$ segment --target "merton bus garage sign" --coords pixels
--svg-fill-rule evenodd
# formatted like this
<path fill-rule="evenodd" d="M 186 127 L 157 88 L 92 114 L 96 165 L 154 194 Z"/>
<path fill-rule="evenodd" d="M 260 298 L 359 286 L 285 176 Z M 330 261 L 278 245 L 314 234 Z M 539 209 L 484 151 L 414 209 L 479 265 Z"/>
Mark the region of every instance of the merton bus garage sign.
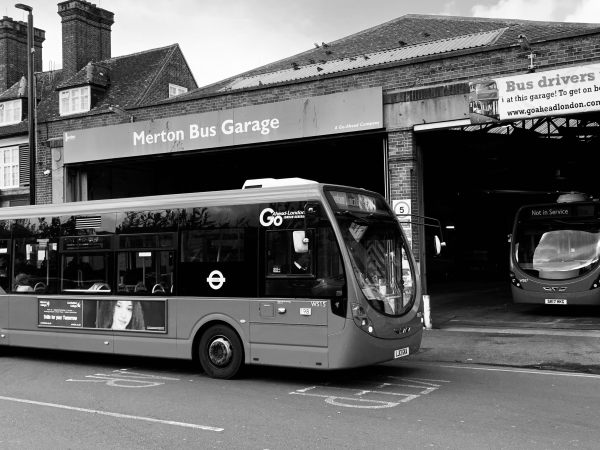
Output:
<path fill-rule="evenodd" d="M 63 137 L 64 147 L 64 160 L 66 164 L 100 160 L 168 153 L 228 146 L 260 143 L 383 128 L 382 88 L 378 87 L 259 105 L 124 124 L 65 132 Z"/>
<path fill-rule="evenodd" d="M 470 106 L 471 117 L 484 116 L 500 120 L 513 120 L 547 116 L 560 116 L 568 114 L 581 113 L 600 110 L 600 64 L 575 66 L 494 79 L 483 82 L 471 83 Z"/>

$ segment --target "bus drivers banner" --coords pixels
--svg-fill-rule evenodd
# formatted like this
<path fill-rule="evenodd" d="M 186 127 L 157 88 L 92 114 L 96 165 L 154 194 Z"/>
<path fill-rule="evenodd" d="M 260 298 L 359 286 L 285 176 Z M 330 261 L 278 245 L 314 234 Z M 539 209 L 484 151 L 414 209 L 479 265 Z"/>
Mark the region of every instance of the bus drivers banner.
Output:
<path fill-rule="evenodd" d="M 600 110 L 600 63 L 591 65 L 568 67 L 496 79 L 482 83 L 471 83 L 471 90 L 472 94 L 470 103 L 471 113 L 490 115 L 494 118 L 501 120 L 524 119 L 536 117 L 581 113 Z M 489 91 L 490 87 L 496 87 L 498 97 L 493 99 L 496 104 L 491 108 Z M 478 99 L 477 94 L 485 84 L 486 99 Z"/>

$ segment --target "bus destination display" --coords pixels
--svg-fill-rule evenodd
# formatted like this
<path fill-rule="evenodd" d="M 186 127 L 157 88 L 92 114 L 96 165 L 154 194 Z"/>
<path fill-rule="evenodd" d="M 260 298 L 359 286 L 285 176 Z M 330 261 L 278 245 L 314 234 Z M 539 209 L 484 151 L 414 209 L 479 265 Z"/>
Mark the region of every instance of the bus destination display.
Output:
<path fill-rule="evenodd" d="M 576 217 L 589 217 L 594 215 L 595 209 L 594 205 L 590 204 L 585 205 L 558 205 L 533 207 L 528 210 L 529 211 L 528 218 L 532 219 L 545 218 Z"/>
<path fill-rule="evenodd" d="M 370 213 L 377 212 L 387 212 L 385 207 L 381 203 L 380 199 L 373 196 L 353 192 L 337 191 L 330 191 L 331 196 L 335 204 L 338 209 L 344 209 L 349 211 L 366 212 Z"/>

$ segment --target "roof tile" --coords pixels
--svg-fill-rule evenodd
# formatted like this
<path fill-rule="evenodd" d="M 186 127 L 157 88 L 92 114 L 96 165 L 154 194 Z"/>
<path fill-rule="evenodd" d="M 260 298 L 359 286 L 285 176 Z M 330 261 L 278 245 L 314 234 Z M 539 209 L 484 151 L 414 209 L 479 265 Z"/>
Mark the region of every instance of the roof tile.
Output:
<path fill-rule="evenodd" d="M 426 42 L 373 53 L 369 53 L 355 57 L 351 57 L 289 69 L 239 78 L 218 90 L 223 91 L 252 87 L 302 79 L 322 75 L 374 66 L 420 57 L 489 45 L 498 39 L 507 28 Z"/>
<path fill-rule="evenodd" d="M 177 101 L 183 101 L 216 93 L 242 79 L 249 79 L 262 74 L 285 73 L 293 70 L 316 71 L 315 76 L 331 73 L 315 69 L 326 64 L 333 68 L 337 62 L 350 58 L 359 59 L 365 55 L 395 50 L 405 47 L 410 47 L 417 51 L 425 51 L 420 45 L 430 43 L 442 50 L 446 48 L 446 53 L 460 49 L 449 50 L 448 45 L 449 40 L 472 36 L 482 36 L 486 33 L 493 33 L 503 30 L 496 40 L 485 45 L 511 46 L 516 44 L 518 34 L 526 34 L 530 42 L 551 38 L 559 38 L 563 35 L 574 35 L 591 32 L 600 32 L 600 24 L 586 23 L 551 22 L 431 15 L 405 15 L 387 22 L 317 47 L 312 46 L 306 51 L 189 92 L 178 97 Z M 289 82 L 294 82 L 301 79 L 297 74 L 290 77 Z M 476 48 L 473 42 L 469 48 Z"/>

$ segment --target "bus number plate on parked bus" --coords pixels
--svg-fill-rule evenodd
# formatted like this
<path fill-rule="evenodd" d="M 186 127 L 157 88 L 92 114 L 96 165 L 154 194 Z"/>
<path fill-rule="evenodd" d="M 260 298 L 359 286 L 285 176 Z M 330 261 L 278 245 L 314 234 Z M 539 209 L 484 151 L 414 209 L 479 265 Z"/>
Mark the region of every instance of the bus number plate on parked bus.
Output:
<path fill-rule="evenodd" d="M 394 359 L 407 356 L 409 355 L 409 347 L 405 347 L 405 348 L 398 349 L 394 351 Z"/>
<path fill-rule="evenodd" d="M 546 298 L 545 300 L 545 304 L 549 305 L 551 304 L 562 305 L 566 305 L 567 303 L 567 299 L 550 299 Z"/>

